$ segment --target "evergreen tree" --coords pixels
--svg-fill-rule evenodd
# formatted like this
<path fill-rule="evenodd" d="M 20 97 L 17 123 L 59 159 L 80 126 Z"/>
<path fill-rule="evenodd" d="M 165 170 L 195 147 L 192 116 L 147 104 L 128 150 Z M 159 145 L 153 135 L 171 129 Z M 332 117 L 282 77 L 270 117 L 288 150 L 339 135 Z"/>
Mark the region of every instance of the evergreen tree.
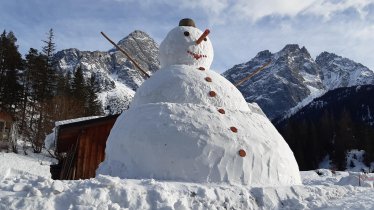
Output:
<path fill-rule="evenodd" d="M 77 66 L 79 67 L 75 70 L 72 82 L 72 93 L 76 100 L 81 102 L 82 103 L 82 107 L 84 107 L 85 101 L 87 95 L 87 91 L 84 78 L 83 73 L 81 66 Z"/>
<path fill-rule="evenodd" d="M 36 61 L 38 54 L 37 50 L 32 48 L 31 47 L 29 51 L 26 55 L 25 66 L 25 70 L 23 73 L 22 78 L 21 80 L 23 85 L 22 104 L 20 122 L 20 128 L 21 134 L 28 136 L 28 131 L 29 131 L 31 127 L 30 123 L 32 120 L 34 116 L 35 115 L 31 113 L 34 107 L 32 102 L 36 100 L 35 97 L 33 89 L 32 75 L 34 72 L 36 68 Z"/>
<path fill-rule="evenodd" d="M 29 132 L 28 137 L 32 144 L 34 152 L 41 152 L 44 142 L 45 135 L 50 132 L 53 126 L 54 118 L 54 113 L 53 98 L 56 93 L 56 89 L 57 81 L 55 65 L 53 55 L 54 57 L 55 46 L 53 39 L 53 30 L 51 29 L 47 35 L 47 40 L 43 41 L 45 44 L 41 53 L 34 49 L 30 49 L 29 53 L 26 57 L 27 69 L 27 84 L 29 87 L 28 92 L 24 94 L 30 102 L 29 111 L 29 130 L 32 132 Z"/>
<path fill-rule="evenodd" d="M 47 40 L 42 40 L 45 44 L 45 46 L 43 46 L 42 53 L 44 55 L 45 61 L 45 65 L 44 73 L 46 78 L 45 83 L 45 89 L 46 93 L 45 95 L 46 99 L 50 99 L 53 96 L 56 89 L 56 85 L 57 75 L 56 76 L 57 70 L 54 68 L 55 64 L 54 56 L 55 52 L 55 44 L 53 41 L 54 36 L 53 29 L 50 29 L 48 33 L 47 34 Z"/>
<path fill-rule="evenodd" d="M 16 44 L 17 40 L 15 36 L 11 31 L 7 34 L 5 30 L 0 36 L 0 107 L 15 115 L 18 106 L 21 104 L 22 86 L 19 82 L 20 82 L 20 74 L 23 68 L 23 61 L 21 56 L 18 51 L 18 47 Z"/>
<path fill-rule="evenodd" d="M 38 52 L 38 50 L 31 48 L 26 56 L 25 86 L 27 84 L 27 92 L 23 95 L 27 98 L 25 104 L 30 103 L 27 107 L 28 112 L 27 115 L 28 121 L 27 126 L 29 131 L 25 134 L 27 139 L 31 142 L 34 150 L 34 152 L 40 152 L 42 148 L 43 144 L 44 136 L 44 127 L 43 129 L 46 114 L 46 110 L 44 106 L 46 103 L 47 96 L 46 73 L 46 60 L 44 55 Z"/>
<path fill-rule="evenodd" d="M 87 91 L 86 112 L 86 116 L 88 116 L 101 115 L 102 113 L 101 103 L 99 101 L 96 94 L 97 93 L 96 82 L 96 77 L 93 75 L 91 75 L 89 83 L 87 85 Z"/>
<path fill-rule="evenodd" d="M 33 145 L 34 149 L 34 152 L 41 152 L 41 150 L 44 145 L 44 140 L 46 135 L 52 130 L 53 126 L 54 118 L 54 114 L 53 110 L 54 106 L 51 106 L 54 96 L 56 92 L 56 81 L 57 77 L 56 75 L 57 71 L 54 66 L 55 62 L 54 60 L 55 44 L 53 41 L 54 34 L 51 28 L 47 34 L 47 40 L 43 40 L 45 46 L 43 47 L 41 55 L 44 60 L 44 64 L 42 68 L 40 68 L 39 77 L 40 84 L 39 90 L 41 90 L 40 94 L 38 110 L 39 118 L 37 122 L 37 130 Z"/>
<path fill-rule="evenodd" d="M 352 119 L 349 113 L 346 108 L 344 108 L 340 116 L 340 118 L 337 125 L 337 137 L 338 141 L 335 141 L 335 161 L 339 170 L 345 170 L 346 168 L 346 152 L 347 154 L 349 148 L 352 148 L 354 135 L 353 132 L 353 124 Z"/>
<path fill-rule="evenodd" d="M 62 73 L 61 72 L 57 78 L 57 81 L 56 96 L 71 96 L 72 92 L 71 83 L 71 73 L 69 72 L 65 75 Z"/>

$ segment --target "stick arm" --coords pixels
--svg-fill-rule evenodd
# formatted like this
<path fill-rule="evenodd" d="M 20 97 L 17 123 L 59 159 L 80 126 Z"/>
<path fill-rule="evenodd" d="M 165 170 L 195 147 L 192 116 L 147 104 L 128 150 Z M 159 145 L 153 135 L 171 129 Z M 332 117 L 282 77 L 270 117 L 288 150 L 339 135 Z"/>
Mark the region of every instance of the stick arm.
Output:
<path fill-rule="evenodd" d="M 270 61 L 266 63 L 262 66 L 257 69 L 246 77 L 241 80 L 235 84 L 235 87 L 237 87 L 241 85 L 243 83 L 248 80 L 261 71 L 267 67 L 271 62 L 272 61 Z"/>
<path fill-rule="evenodd" d="M 132 58 L 131 57 L 127 52 L 115 43 L 103 32 L 100 33 L 114 46 L 121 52 L 136 66 L 140 72 L 141 72 L 148 78 L 150 78 L 150 75 L 138 65 L 138 63 Z"/>

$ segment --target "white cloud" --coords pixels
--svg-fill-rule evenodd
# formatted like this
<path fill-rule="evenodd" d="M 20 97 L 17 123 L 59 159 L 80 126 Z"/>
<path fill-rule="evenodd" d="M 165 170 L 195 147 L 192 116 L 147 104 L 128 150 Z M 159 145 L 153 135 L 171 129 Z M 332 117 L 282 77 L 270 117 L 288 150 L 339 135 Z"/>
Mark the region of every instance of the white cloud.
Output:
<path fill-rule="evenodd" d="M 291 16 L 291 17 L 296 15 L 310 5 L 314 1 L 310 0 L 286 0 L 288 1 L 280 0 L 269 0 L 265 1 L 251 0 L 250 1 L 246 0 L 241 0 L 228 9 L 230 16 L 239 19 L 248 19 L 252 21 L 256 21 L 264 17 L 277 15 L 284 16 Z"/>
<path fill-rule="evenodd" d="M 326 19 L 324 20 L 329 20 L 334 13 L 344 12 L 346 10 L 351 9 L 355 9 L 359 14 L 361 18 L 361 19 L 365 19 L 368 14 L 365 10 L 366 7 L 371 4 L 374 4 L 374 0 L 337 0 L 333 1 L 329 0 L 318 0 L 312 5 L 303 12 L 305 14 L 311 14 L 324 17 Z"/>

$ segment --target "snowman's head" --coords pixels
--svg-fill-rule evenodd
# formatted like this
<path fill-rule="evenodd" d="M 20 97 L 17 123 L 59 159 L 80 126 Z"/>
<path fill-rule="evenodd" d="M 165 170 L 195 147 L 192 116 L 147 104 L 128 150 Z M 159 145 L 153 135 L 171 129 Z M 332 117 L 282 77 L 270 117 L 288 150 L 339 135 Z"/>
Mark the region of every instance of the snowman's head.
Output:
<path fill-rule="evenodd" d="M 159 57 L 160 63 L 162 68 L 172 65 L 179 65 L 179 64 L 200 66 L 209 69 L 211 64 L 213 60 L 213 48 L 210 40 L 207 36 L 199 43 L 195 42 L 202 36 L 203 32 L 195 27 L 193 26 L 178 26 L 170 31 L 160 45 L 159 52 L 160 52 Z"/>

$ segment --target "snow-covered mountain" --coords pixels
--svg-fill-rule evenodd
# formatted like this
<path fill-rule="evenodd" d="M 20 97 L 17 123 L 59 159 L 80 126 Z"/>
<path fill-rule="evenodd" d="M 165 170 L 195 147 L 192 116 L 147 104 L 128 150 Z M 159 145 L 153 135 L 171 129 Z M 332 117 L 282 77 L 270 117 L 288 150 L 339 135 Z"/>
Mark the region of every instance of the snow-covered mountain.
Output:
<path fill-rule="evenodd" d="M 332 90 L 341 87 L 349 87 L 359 85 L 374 84 L 374 74 L 371 70 L 359 63 L 357 63 L 347 58 L 342 57 L 332 53 L 324 52 L 317 56 L 316 61 L 323 73 L 322 75 L 322 80 L 326 90 Z"/>
<path fill-rule="evenodd" d="M 223 73 L 225 77 L 235 84 L 250 74 L 261 66 L 270 61 L 270 65 L 251 79 L 245 82 L 238 87 L 245 97 L 248 102 L 257 102 L 270 119 L 281 117 L 295 111 L 308 103 L 317 97 L 330 90 L 340 87 L 347 87 L 357 85 L 374 84 L 374 72 L 362 65 L 346 58 L 341 57 L 331 53 L 323 52 L 314 60 L 305 47 L 300 48 L 297 44 L 287 45 L 280 51 L 276 53 L 272 53 L 267 50 L 260 52 L 252 59 L 245 63 L 237 65 Z"/>
<path fill-rule="evenodd" d="M 77 49 L 68 49 L 57 52 L 55 56 L 59 70 L 65 72 L 73 72 L 80 65 L 87 80 L 92 75 L 94 74 L 100 87 L 99 98 L 103 104 L 103 108 L 109 113 L 117 113 L 127 107 L 133 96 L 135 91 L 145 79 L 135 68 L 135 66 L 120 52 L 116 49 L 112 49 L 106 52 L 94 51 L 95 52 L 81 51 Z M 151 74 L 159 69 L 160 65 L 157 57 L 158 55 L 158 44 L 148 35 L 141 31 L 134 31 L 126 37 L 118 42 L 119 46 L 127 51 L 138 63 L 142 68 L 147 70 L 149 74 Z"/>
<path fill-rule="evenodd" d="M 270 65 L 252 78 L 238 87 L 248 102 L 257 102 L 270 119 L 283 115 L 285 111 L 290 109 L 309 96 L 323 89 L 323 84 L 320 76 L 321 70 L 308 52 L 305 47 L 300 48 L 298 45 L 286 45 L 282 50 L 274 54 L 267 50 L 258 53 L 255 58 L 246 63 L 237 65 L 222 74 L 234 84 L 247 76 L 261 66 L 270 61 Z"/>

